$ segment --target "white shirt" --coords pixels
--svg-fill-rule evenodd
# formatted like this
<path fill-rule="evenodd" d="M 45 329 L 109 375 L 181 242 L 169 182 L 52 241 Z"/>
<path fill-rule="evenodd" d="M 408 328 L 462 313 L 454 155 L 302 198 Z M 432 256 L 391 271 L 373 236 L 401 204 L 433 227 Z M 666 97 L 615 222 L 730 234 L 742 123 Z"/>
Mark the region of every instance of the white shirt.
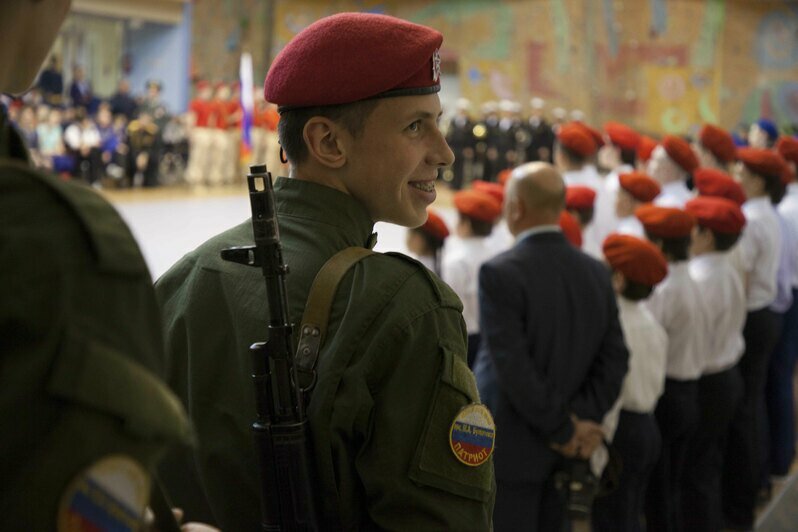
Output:
<path fill-rule="evenodd" d="M 711 374 L 723 371 L 735 365 L 744 352 L 745 343 L 742 333 L 746 318 L 746 300 L 744 288 L 739 276 L 729 261 L 728 253 L 720 252 L 711 252 L 694 257 L 689 264 L 689 272 L 697 287 L 705 316 L 706 332 L 706 350 L 703 374 Z"/>
<path fill-rule="evenodd" d="M 491 233 L 486 239 L 490 248 L 493 250 L 493 254 L 497 255 L 509 249 L 513 246 L 515 239 L 509 230 L 505 221 L 502 219 L 495 224 Z"/>
<path fill-rule="evenodd" d="M 445 255 L 442 262 L 442 278 L 455 292 L 460 298 L 463 304 L 463 317 L 465 321 L 468 334 L 477 334 L 479 330 L 478 277 L 480 266 L 495 255 L 485 237 L 471 237 L 460 239 L 460 244 L 455 247 L 452 252 Z"/>
<path fill-rule="evenodd" d="M 434 257 L 425 255 L 426 256 L 417 256 L 413 256 L 429 270 L 434 273 L 438 273 L 435 270 L 435 262 Z"/>
<path fill-rule="evenodd" d="M 622 234 L 632 235 L 641 238 L 645 238 L 645 232 L 644 227 L 636 216 L 632 215 L 619 219 L 615 232 Z"/>
<path fill-rule="evenodd" d="M 656 288 L 646 303 L 647 307 L 666 331 L 668 336 L 668 350 L 666 370 L 667 377 L 679 380 L 693 380 L 699 377 L 704 367 L 707 330 L 697 287 L 689 274 L 687 261 L 668 263 L 669 272 L 666 278 Z"/>
<path fill-rule="evenodd" d="M 675 181 L 662 185 L 660 194 L 655 199 L 653 203 L 658 206 L 684 209 L 686 203 L 693 198 L 693 193 L 687 187 L 684 181 Z"/>
<path fill-rule="evenodd" d="M 602 193 L 603 187 L 603 182 L 594 165 L 585 165 L 582 169 L 573 171 L 568 171 L 563 174 L 563 180 L 567 186 L 583 186 L 588 187 L 596 192 L 596 199 L 594 203 L 594 221 L 583 228 L 582 235 L 583 241 L 582 250 L 586 253 L 596 258 L 602 258 L 601 242 L 595 220 L 600 214 L 600 206 L 601 202 L 599 197 Z"/>
<path fill-rule="evenodd" d="M 634 168 L 625 164 L 623 164 L 609 173 L 604 179 L 602 189 L 597 198 L 596 218 L 595 222 L 597 227 L 597 237 L 602 242 L 610 233 L 619 232 L 619 219 L 616 214 L 615 208 L 616 204 L 618 191 L 620 187 L 619 176 L 622 174 L 633 172 Z"/>
<path fill-rule="evenodd" d="M 794 234 L 798 235 L 798 183 L 790 183 L 787 187 L 786 194 L 778 206 L 778 212 L 782 217 L 786 223 L 790 225 L 793 229 Z M 792 286 L 798 289 L 798 267 L 795 268 L 792 279 Z M 798 264 L 798 245 L 794 251 L 796 255 L 795 264 Z"/>
<path fill-rule="evenodd" d="M 740 272 L 745 286 L 747 279 L 747 309 L 751 311 L 758 310 L 768 306 L 775 300 L 777 293 L 777 272 L 781 249 L 781 230 L 776 211 L 768 197 L 757 197 L 744 202 L 742 209 L 747 222 L 740 239 L 733 251 L 733 259 Z"/>

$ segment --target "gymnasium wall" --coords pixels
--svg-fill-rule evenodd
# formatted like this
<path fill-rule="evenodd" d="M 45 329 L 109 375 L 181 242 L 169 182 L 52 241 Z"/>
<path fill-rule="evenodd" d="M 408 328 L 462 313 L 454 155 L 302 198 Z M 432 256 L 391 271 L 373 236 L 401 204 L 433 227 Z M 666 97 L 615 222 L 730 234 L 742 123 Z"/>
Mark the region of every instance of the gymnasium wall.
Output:
<path fill-rule="evenodd" d="M 435 27 L 444 33 L 443 66 L 460 82 L 456 92 L 476 102 L 509 98 L 527 104 L 532 95 L 545 98 L 548 108 L 583 109 L 591 123 L 601 124 L 612 117 L 652 133 L 687 133 L 706 120 L 730 128 L 766 115 L 784 126 L 798 122 L 798 2 L 783 0 L 394 0 L 272 0 L 225 0 L 216 2 L 199 1 L 195 4 L 194 53 L 196 70 L 217 77 L 235 77 L 242 39 L 255 55 L 256 81 L 266 72 L 269 51 L 263 38 L 271 33 L 271 57 L 294 35 L 317 18 L 341 11 L 365 11 L 390 14 Z"/>

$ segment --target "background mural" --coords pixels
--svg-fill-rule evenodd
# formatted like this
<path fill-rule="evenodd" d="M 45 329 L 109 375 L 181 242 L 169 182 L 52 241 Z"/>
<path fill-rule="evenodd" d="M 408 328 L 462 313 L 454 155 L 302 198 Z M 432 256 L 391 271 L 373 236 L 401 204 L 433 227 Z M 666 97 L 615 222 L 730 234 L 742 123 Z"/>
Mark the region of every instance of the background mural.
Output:
<path fill-rule="evenodd" d="M 238 55 L 243 48 L 253 52 L 258 79 L 265 73 L 270 60 L 293 35 L 318 18 L 340 11 L 364 11 L 390 14 L 438 28 L 445 35 L 443 54 L 445 71 L 460 84 L 455 92 L 477 103 L 504 98 L 514 99 L 526 105 L 534 95 L 545 98 L 549 110 L 556 106 L 584 111 L 589 121 L 599 124 L 608 119 L 620 119 L 644 131 L 658 133 L 691 131 L 704 121 L 716 122 L 729 129 L 762 116 L 776 120 L 781 126 L 798 123 L 798 2 L 782 0 L 495 0 L 348 0 L 326 1 L 302 0 L 227 0 L 216 3 L 197 1 L 194 8 L 194 55 L 205 59 L 193 68 L 198 76 L 235 78 Z M 207 49 L 210 42 L 225 42 L 224 48 Z"/>

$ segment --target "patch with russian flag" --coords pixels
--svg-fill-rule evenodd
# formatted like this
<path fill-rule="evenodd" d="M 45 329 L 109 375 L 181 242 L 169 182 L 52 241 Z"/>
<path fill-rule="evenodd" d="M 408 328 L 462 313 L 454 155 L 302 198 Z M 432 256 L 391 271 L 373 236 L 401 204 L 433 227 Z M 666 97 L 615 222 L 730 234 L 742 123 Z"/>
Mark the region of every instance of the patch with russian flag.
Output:
<path fill-rule="evenodd" d="M 489 411 L 483 404 L 471 404 L 460 410 L 451 425 L 449 437 L 450 447 L 456 458 L 465 465 L 474 467 L 484 464 L 490 457 L 494 449 L 495 435 L 495 423 Z"/>
<path fill-rule="evenodd" d="M 62 497 L 58 512 L 57 521 L 59 532 L 96 532 L 101 531 L 124 532 L 135 532 L 141 530 L 144 520 L 145 510 L 149 500 L 151 484 L 150 475 L 136 460 L 124 455 L 111 455 L 100 459 L 82 472 L 70 482 Z"/>

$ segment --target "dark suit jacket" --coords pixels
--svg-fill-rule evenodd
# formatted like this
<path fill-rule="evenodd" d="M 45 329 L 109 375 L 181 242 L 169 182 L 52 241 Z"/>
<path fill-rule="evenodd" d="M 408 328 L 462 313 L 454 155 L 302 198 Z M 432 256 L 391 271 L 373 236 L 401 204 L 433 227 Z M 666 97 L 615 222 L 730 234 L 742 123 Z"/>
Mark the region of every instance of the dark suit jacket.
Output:
<path fill-rule="evenodd" d="M 479 291 L 482 342 L 475 367 L 481 398 L 493 413 L 497 425 L 494 460 L 497 479 L 515 482 L 542 482 L 550 475 L 559 455 L 549 448 L 551 442 L 566 443 L 574 433 L 570 415 L 599 422 L 617 399 L 627 368 L 628 353 L 623 337 L 608 268 L 569 244 L 560 232 L 547 232 L 526 237 L 509 250 L 484 264 L 480 270 Z"/>

